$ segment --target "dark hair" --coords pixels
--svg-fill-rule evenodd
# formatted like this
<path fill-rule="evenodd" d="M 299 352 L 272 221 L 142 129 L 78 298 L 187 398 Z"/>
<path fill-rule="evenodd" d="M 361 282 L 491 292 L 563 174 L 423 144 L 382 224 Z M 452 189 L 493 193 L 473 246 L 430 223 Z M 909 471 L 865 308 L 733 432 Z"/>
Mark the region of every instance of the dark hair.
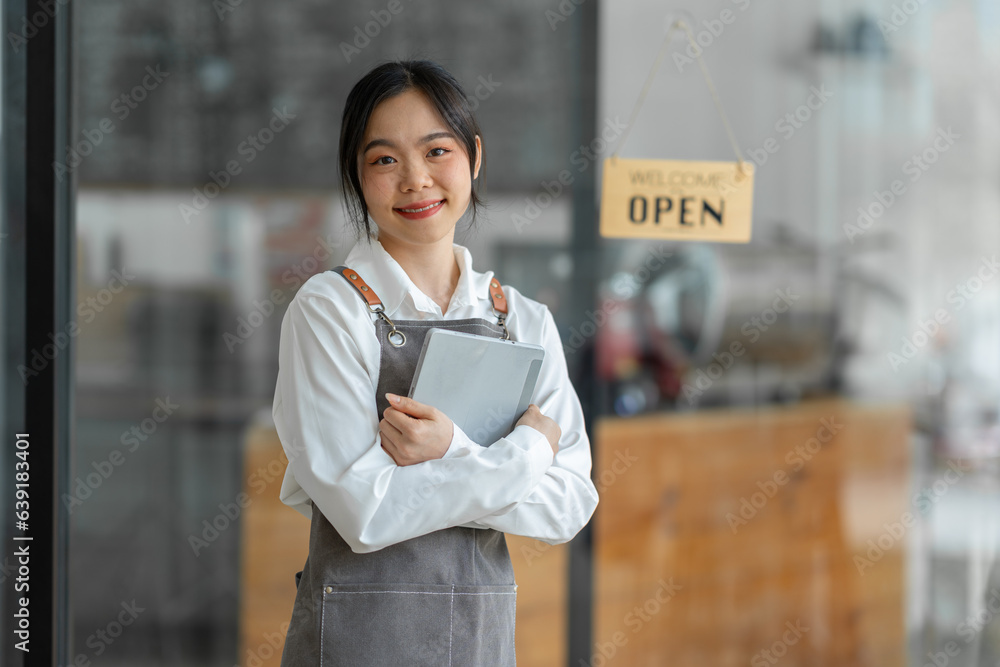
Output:
<path fill-rule="evenodd" d="M 424 92 L 468 153 L 470 164 L 470 176 L 474 176 L 476 156 L 475 136 L 481 133 L 466 96 L 457 80 L 444 68 L 430 60 L 397 60 L 376 66 L 358 81 L 351 90 L 345 103 L 340 136 L 339 153 L 340 178 L 348 218 L 359 234 L 370 240 L 371 232 L 367 206 L 363 195 L 358 169 L 358 157 L 366 128 L 373 111 L 381 102 L 412 89 Z M 473 177 L 471 196 L 472 218 L 470 225 L 475 222 L 478 207 L 484 205 Z M 480 175 L 486 162 L 484 157 Z"/>

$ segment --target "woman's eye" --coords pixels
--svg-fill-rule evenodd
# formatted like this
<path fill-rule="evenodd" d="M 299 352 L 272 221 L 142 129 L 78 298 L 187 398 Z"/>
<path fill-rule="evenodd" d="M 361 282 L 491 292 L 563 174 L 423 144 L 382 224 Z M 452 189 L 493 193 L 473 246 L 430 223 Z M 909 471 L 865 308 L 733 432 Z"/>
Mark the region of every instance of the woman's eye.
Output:
<path fill-rule="evenodd" d="M 430 153 L 435 157 L 437 157 L 449 152 L 451 151 L 449 149 L 441 148 L 440 147 L 438 148 L 431 149 Z M 441 151 L 441 153 L 439 153 L 435 154 L 435 151 Z"/>
<path fill-rule="evenodd" d="M 382 162 L 382 160 L 392 160 L 394 159 L 389 156 L 382 156 L 378 158 L 371 164 L 375 165 L 382 165 L 389 164 L 386 162 Z"/>

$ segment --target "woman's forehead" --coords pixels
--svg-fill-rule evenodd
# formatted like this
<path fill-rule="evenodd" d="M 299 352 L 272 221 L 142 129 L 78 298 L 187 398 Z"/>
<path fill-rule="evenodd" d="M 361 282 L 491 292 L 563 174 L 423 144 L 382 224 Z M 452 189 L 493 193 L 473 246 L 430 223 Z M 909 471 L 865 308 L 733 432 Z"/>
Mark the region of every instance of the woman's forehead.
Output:
<path fill-rule="evenodd" d="M 376 131 L 388 133 L 394 130 L 398 132 L 415 129 L 421 132 L 427 125 L 445 125 L 443 118 L 426 94 L 418 90 L 411 89 L 382 101 L 376 106 L 369 119 L 366 128 L 366 134 Z"/>

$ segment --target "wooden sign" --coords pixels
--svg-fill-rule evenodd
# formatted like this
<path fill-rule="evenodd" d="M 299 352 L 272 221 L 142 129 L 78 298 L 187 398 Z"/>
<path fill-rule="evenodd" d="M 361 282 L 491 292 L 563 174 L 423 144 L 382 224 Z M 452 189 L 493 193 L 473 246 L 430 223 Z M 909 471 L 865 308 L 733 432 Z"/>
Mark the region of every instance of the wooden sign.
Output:
<path fill-rule="evenodd" d="M 744 161 L 741 165 L 735 162 L 647 160 L 610 157 L 604 160 L 600 214 L 600 236 L 610 238 L 633 238 L 746 243 L 750 241 L 752 210 L 754 164 Z"/>

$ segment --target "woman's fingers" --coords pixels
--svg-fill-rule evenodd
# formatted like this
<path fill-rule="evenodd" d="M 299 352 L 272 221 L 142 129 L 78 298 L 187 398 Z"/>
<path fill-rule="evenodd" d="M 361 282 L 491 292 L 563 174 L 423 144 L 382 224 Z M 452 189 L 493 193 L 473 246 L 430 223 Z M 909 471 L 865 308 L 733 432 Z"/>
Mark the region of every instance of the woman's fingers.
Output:
<path fill-rule="evenodd" d="M 405 397 L 400 397 L 400 401 L 386 408 L 379 426 L 380 431 L 388 434 L 395 452 L 393 456 L 398 465 L 408 465 L 442 457 L 447 451 L 454 437 L 454 426 L 451 420 L 436 408 Z"/>
<path fill-rule="evenodd" d="M 534 428 L 547 437 L 554 454 L 558 453 L 558 443 L 561 437 L 561 429 L 555 421 L 541 413 L 540 409 L 534 404 L 530 404 L 515 425 L 518 426 L 523 424 Z"/>
<path fill-rule="evenodd" d="M 393 460 L 398 465 L 400 464 L 399 457 L 398 448 L 390 435 L 387 434 L 383 429 L 380 424 L 380 433 L 381 447 Z"/>
<path fill-rule="evenodd" d="M 411 428 L 419 419 L 410 416 L 392 407 L 388 407 L 383 414 L 383 419 L 400 431 Z"/>
<path fill-rule="evenodd" d="M 534 404 L 530 404 L 514 425 L 528 424 L 526 425 L 534 426 L 542 417 L 539 408 Z"/>
<path fill-rule="evenodd" d="M 379 429 L 383 436 L 387 436 L 391 439 L 393 446 L 399 446 L 397 445 L 403 438 L 403 434 L 401 430 L 386 417 L 380 422 Z"/>
<path fill-rule="evenodd" d="M 416 454 L 414 450 L 416 443 L 411 425 L 404 425 L 402 429 L 396 427 L 388 418 L 392 412 L 392 418 L 398 420 L 407 420 L 413 424 L 420 424 L 419 420 L 414 419 L 396 411 L 386 409 L 387 417 L 381 420 L 379 430 L 382 435 L 383 441 L 389 441 L 389 446 L 386 450 L 398 465 L 402 466 L 419 462 L 421 460 L 414 458 Z"/>
<path fill-rule="evenodd" d="M 436 409 L 432 406 L 422 403 L 411 398 L 389 393 L 385 393 L 386 396 L 390 403 L 390 407 L 416 418 L 429 419 L 434 417 L 436 413 Z"/>

